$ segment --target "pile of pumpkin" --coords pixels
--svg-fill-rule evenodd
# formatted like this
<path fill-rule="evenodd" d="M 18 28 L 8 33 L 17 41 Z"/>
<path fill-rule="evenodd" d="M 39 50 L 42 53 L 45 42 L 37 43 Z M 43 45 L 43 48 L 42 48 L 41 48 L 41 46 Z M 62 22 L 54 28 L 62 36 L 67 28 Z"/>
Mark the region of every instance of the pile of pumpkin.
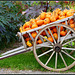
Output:
<path fill-rule="evenodd" d="M 62 11 L 58 8 L 52 12 L 43 12 L 35 19 L 29 19 L 31 20 L 27 22 L 26 21 L 24 25 L 20 27 L 20 31 L 21 33 L 32 29 L 36 28 L 40 26 L 45 25 L 52 22 L 63 19 L 67 17 L 69 17 L 75 14 L 74 13 L 75 10 L 73 9 L 68 10 L 66 9 Z M 32 41 L 32 40 L 29 36 L 28 34 L 24 34 L 24 37 L 27 44 L 27 46 L 31 47 L 33 42 Z M 52 27 L 51 30 L 53 35 L 56 40 L 58 39 L 57 31 L 56 27 Z M 60 34 L 61 36 L 65 36 L 67 32 L 68 31 L 64 30 L 64 29 L 61 25 L 61 30 Z M 41 35 L 42 35 L 49 40 L 49 41 L 54 42 L 52 37 L 47 37 L 46 32 L 45 34 L 45 30 Z M 75 30 L 74 21 L 72 18 L 70 21 L 70 25 L 69 26 Z M 32 37 L 35 38 L 37 34 L 36 32 L 31 32 Z M 40 38 L 38 38 L 37 43 L 37 44 L 41 44 L 42 42 Z M 65 24 L 65 22 L 62 22 L 62 24 Z M 51 35 L 49 31 L 48 30 L 49 35 Z M 44 41 L 46 41 L 45 38 Z"/>

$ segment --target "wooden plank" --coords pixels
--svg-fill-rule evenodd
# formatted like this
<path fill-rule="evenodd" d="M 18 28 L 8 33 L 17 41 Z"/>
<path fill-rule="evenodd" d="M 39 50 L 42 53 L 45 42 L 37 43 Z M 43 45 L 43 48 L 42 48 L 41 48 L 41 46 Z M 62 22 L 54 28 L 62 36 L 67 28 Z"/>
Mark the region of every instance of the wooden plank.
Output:
<path fill-rule="evenodd" d="M 39 35 L 39 37 L 44 44 L 44 41 Z M 39 32 L 37 31 L 36 31 L 37 33 Z"/>
<path fill-rule="evenodd" d="M 45 30 L 47 37 L 50 37 L 49 32 L 48 34 L 47 30 Z"/>
<path fill-rule="evenodd" d="M 34 40 L 34 39 L 30 33 L 28 33 L 32 40 L 33 42 Z"/>
<path fill-rule="evenodd" d="M 70 33 L 70 35 L 67 36 L 68 37 L 64 39 L 67 40 L 75 37 L 75 34 L 71 34 L 73 35 L 72 37 Z M 66 36 L 60 38 L 62 39 L 61 40 L 65 37 Z"/>
<path fill-rule="evenodd" d="M 14 52 L 19 50 L 24 49 L 24 46 L 22 46 L 17 48 L 16 48 L 12 50 L 10 50 L 2 54 L 3 55 L 4 55 Z"/>
<path fill-rule="evenodd" d="M 27 48 L 27 46 L 23 36 L 22 37 L 22 42 L 25 49 Z"/>
<path fill-rule="evenodd" d="M 0 56 L 0 60 L 13 56 L 19 54 L 26 52 L 31 51 L 33 50 L 33 46 L 26 49 L 23 49 L 12 53 L 5 55 L 1 57 Z M 48 42 L 44 43 L 43 42 L 43 45 L 47 44 L 48 46 Z M 40 48 L 41 47 L 36 47 L 36 49 Z M 42 45 L 42 44 L 38 44 L 41 45 Z"/>

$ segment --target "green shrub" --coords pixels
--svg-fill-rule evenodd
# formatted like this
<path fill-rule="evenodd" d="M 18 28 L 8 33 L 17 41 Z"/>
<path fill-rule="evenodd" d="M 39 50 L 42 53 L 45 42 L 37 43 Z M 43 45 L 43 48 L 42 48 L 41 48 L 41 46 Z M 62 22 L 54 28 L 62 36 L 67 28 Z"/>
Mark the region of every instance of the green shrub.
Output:
<path fill-rule="evenodd" d="M 9 1 L 0 1 L 0 47 L 3 45 L 5 45 L 5 42 L 7 44 L 11 42 L 16 40 L 18 38 L 15 36 L 18 31 L 19 31 L 19 27 L 20 25 L 18 24 L 23 23 L 22 21 L 23 17 L 21 13 L 19 13 L 20 9 L 15 5 L 13 5 L 15 4 Z"/>

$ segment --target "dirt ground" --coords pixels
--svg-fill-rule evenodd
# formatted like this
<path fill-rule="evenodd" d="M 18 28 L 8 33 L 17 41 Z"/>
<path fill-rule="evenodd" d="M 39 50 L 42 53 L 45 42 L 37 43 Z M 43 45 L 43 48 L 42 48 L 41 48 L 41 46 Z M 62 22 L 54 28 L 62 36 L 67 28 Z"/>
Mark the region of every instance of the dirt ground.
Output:
<path fill-rule="evenodd" d="M 0 74 L 75 74 L 75 73 L 72 72 L 64 73 L 53 72 L 47 71 L 46 72 L 38 71 L 26 70 L 16 70 L 6 69 L 2 68 L 1 70 L 0 68 Z"/>

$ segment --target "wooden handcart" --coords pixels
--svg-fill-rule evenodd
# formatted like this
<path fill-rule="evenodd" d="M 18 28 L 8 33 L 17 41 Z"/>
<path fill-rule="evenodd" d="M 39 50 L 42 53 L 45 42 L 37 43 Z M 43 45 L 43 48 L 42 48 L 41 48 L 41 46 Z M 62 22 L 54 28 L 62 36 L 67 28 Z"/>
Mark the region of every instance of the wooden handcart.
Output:
<path fill-rule="evenodd" d="M 74 26 L 75 24 L 75 13 L 73 16 L 65 18 L 65 19 L 60 20 L 44 25 L 34 29 L 23 32 L 22 33 L 18 32 L 17 35 L 17 37 L 18 35 L 20 39 L 22 39 L 23 46 L 20 47 L 6 52 L 1 54 L 0 60 L 1 60 L 8 57 L 18 54 L 29 51 L 33 50 L 34 55 L 39 64 L 43 67 L 49 70 L 56 71 L 64 71 L 69 69 L 73 67 L 74 65 L 75 67 L 75 51 L 74 53 L 75 49 L 75 30 L 70 27 L 69 28 L 68 22 L 70 19 L 74 19 Z M 24 36 L 22 35 L 27 34 L 31 37 L 31 38 L 33 42 L 33 46 L 32 47 L 28 47 L 26 44 L 26 41 L 24 40 Z M 54 38 L 50 28 L 54 27 L 54 25 L 57 29 L 58 36 L 58 40 L 54 40 L 56 39 Z M 65 36 L 63 37 L 60 36 L 61 25 L 62 26 L 67 30 L 67 32 Z M 52 36 L 54 42 L 53 43 L 46 38 L 42 35 L 40 34 L 43 32 L 45 32 L 47 36 L 48 37 Z M 35 39 L 32 37 L 31 32 L 33 32 L 33 31 L 37 32 L 37 35 Z M 43 43 L 39 44 L 36 43 L 38 39 L 39 38 L 43 41 L 41 42 Z M 61 63 L 65 65 L 61 67 L 59 67 L 58 64 L 62 64 Z M 61 24 L 61 22 L 65 22 L 65 26 L 64 24 Z M 50 33 L 50 36 L 49 33 L 47 31 L 48 29 Z M 50 61 L 53 61 L 53 63 L 50 63 Z M 47 42 L 44 42 L 44 38 L 46 41 Z M 70 61 L 70 64 L 67 62 Z M 62 62 L 60 60 L 61 58 Z M 41 31 L 38 31 L 39 30 Z M 55 66 L 52 66 L 53 65 Z"/>

